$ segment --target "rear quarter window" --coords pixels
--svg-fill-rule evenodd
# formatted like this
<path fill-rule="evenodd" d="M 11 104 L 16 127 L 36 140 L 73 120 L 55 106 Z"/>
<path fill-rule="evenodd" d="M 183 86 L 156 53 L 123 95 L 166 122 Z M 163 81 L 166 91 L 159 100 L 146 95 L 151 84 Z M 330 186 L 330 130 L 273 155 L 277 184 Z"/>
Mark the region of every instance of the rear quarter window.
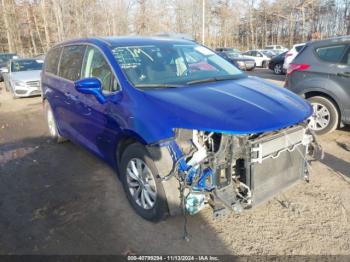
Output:
<path fill-rule="evenodd" d="M 62 48 L 52 48 L 48 53 L 46 57 L 45 64 L 45 72 L 51 73 L 55 75 L 57 75 L 58 71 L 58 65 Z"/>
<path fill-rule="evenodd" d="M 336 45 L 334 46 L 320 47 L 316 49 L 316 52 L 319 58 L 324 61 L 327 62 L 331 62 L 336 63 L 340 62 L 342 58 L 344 53 L 347 46 L 345 45 Z"/>
<path fill-rule="evenodd" d="M 305 46 L 303 45 L 301 46 L 296 46 L 295 48 L 297 52 L 301 52 L 299 51 L 303 49 L 302 48 Z"/>
<path fill-rule="evenodd" d="M 84 57 L 86 46 L 82 45 L 75 45 L 71 46 L 66 46 L 63 50 L 59 68 L 59 76 L 66 79 L 73 81 L 80 79 L 82 62 Z"/>

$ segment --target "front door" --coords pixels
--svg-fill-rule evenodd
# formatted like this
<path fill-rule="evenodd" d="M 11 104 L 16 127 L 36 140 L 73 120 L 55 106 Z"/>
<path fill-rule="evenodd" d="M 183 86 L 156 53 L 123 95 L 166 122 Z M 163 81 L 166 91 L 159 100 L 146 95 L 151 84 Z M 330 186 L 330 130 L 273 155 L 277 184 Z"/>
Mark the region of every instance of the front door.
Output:
<path fill-rule="evenodd" d="M 58 85 L 59 87 L 56 93 L 60 101 L 59 106 L 55 104 L 54 106 L 56 110 L 56 117 L 59 119 L 58 123 L 62 130 L 64 135 L 71 140 L 81 142 L 81 136 L 74 127 L 79 119 L 79 115 L 77 111 L 75 106 L 77 102 L 78 96 L 78 92 L 76 91 L 74 81 L 80 79 L 81 75 L 81 70 L 82 62 L 84 57 L 86 46 L 84 45 L 70 45 L 64 47 L 62 52 L 59 66 L 58 73 L 59 78 L 55 81 L 55 85 Z"/>
<path fill-rule="evenodd" d="M 102 104 L 92 95 L 88 94 L 78 93 L 78 103 L 76 103 L 76 112 L 79 112 L 79 119 L 74 127 L 83 137 L 85 141 L 84 144 L 103 158 L 107 158 L 114 155 L 115 151 L 114 145 L 119 129 L 119 125 L 113 116 L 113 115 L 118 114 L 118 102 L 121 97 L 120 87 L 113 71 L 102 52 L 98 49 L 92 46 L 88 46 L 86 51 L 82 68 L 82 78 L 95 77 L 101 81 L 102 92 L 106 99 L 106 102 Z"/>

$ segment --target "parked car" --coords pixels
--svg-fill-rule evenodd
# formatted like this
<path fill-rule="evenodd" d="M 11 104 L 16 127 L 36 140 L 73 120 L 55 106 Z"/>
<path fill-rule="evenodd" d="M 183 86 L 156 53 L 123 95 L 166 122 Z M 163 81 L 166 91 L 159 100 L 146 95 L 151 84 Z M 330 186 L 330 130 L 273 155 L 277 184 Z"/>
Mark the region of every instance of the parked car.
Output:
<path fill-rule="evenodd" d="M 12 59 L 17 57 L 16 53 L 0 53 L 0 82 L 2 82 L 4 81 L 3 74 L 2 76 L 3 71 L 7 66 L 8 61 Z"/>
<path fill-rule="evenodd" d="M 276 50 L 258 50 L 261 52 L 267 56 L 267 57 L 272 58 L 278 54 L 274 51 Z"/>
<path fill-rule="evenodd" d="M 285 56 L 287 52 L 285 52 L 272 58 L 269 63 L 269 69 L 273 71 L 274 73 L 278 75 L 285 74 L 285 70 L 283 69 L 284 59 L 285 61 Z"/>
<path fill-rule="evenodd" d="M 217 49 L 216 48 L 217 54 L 218 54 L 225 59 L 241 70 L 245 70 L 250 71 L 254 69 L 255 67 L 255 60 L 250 58 L 247 58 L 243 56 L 239 53 L 237 52 L 233 49 L 226 48 L 224 51 L 218 51 L 223 49 L 221 48 Z"/>
<path fill-rule="evenodd" d="M 281 52 L 285 52 L 289 50 L 288 49 L 280 45 L 268 45 L 263 48 L 266 50 L 277 50 Z"/>
<path fill-rule="evenodd" d="M 289 65 L 297 55 L 302 49 L 305 45 L 305 43 L 300 43 L 302 44 L 297 44 L 293 45 L 292 49 L 291 49 L 287 52 L 283 66 L 283 69 L 286 70 L 289 66 Z"/>
<path fill-rule="evenodd" d="M 269 49 L 271 50 L 266 50 L 273 53 L 275 57 L 276 56 L 279 55 L 285 52 L 286 52 L 286 51 L 275 49 L 277 50 L 275 50 Z"/>
<path fill-rule="evenodd" d="M 242 54 L 244 57 L 254 59 L 255 63 L 256 66 L 259 67 L 267 68 L 269 62 L 273 56 L 273 54 L 266 52 L 268 51 L 258 50 L 251 50 L 243 53 Z"/>
<path fill-rule="evenodd" d="M 215 51 L 218 52 L 228 52 L 241 53 L 241 51 L 239 49 L 235 48 L 216 48 Z"/>
<path fill-rule="evenodd" d="M 13 98 L 34 96 L 41 94 L 40 81 L 40 76 L 43 64 L 43 60 L 29 59 L 14 59 L 9 62 L 7 68 L 3 70 L 6 90 L 11 91 Z"/>
<path fill-rule="evenodd" d="M 205 47 L 188 40 L 164 38 L 108 37 L 72 40 L 58 44 L 51 49 L 46 56 L 42 79 L 44 111 L 50 134 L 57 141 L 68 139 L 87 148 L 112 166 L 118 173 L 131 205 L 139 215 L 148 220 L 157 221 L 168 215 L 181 214 L 183 210 L 192 215 L 211 204 L 216 217 L 228 211 L 238 212 L 268 199 L 306 175 L 305 153 L 313 146 L 313 139 L 304 123 L 312 113 L 312 108 L 306 101 L 295 94 L 256 77 L 248 77 L 230 63 Z"/>
<path fill-rule="evenodd" d="M 335 38 L 307 43 L 289 66 L 287 71 L 286 86 L 288 89 L 308 99 L 313 107 L 314 114 L 310 119 L 309 127 L 318 134 L 325 134 L 331 132 L 337 128 L 340 123 L 345 124 L 350 124 L 350 36 L 344 36 Z"/>

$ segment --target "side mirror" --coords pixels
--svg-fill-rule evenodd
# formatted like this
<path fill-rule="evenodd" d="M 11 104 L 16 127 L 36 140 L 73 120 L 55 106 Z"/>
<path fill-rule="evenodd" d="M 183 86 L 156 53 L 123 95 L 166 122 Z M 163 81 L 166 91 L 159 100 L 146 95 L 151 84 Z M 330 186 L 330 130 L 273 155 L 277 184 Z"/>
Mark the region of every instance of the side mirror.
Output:
<path fill-rule="evenodd" d="M 8 73 L 9 71 L 7 67 L 2 67 L 4 68 L 0 68 L 0 72 L 3 73 Z"/>
<path fill-rule="evenodd" d="M 86 78 L 79 80 L 75 82 L 75 87 L 78 92 L 85 94 L 90 94 L 95 96 L 98 101 L 102 104 L 106 102 L 106 100 L 103 94 L 102 95 L 101 86 L 102 86 L 100 80 L 97 79 L 97 78 L 91 77 L 93 78 Z"/>

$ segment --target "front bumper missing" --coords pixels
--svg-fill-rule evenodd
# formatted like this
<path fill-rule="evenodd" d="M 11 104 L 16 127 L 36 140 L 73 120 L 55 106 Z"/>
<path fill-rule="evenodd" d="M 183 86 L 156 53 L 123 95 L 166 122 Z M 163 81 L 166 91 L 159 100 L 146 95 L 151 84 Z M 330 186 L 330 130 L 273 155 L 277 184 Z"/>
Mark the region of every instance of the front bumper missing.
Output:
<path fill-rule="evenodd" d="M 196 213 L 205 206 L 212 206 L 216 218 L 231 211 L 239 213 L 244 209 L 252 207 L 265 201 L 302 179 L 308 179 L 308 155 L 313 151 L 322 151 L 313 135 L 302 124 L 294 127 L 269 134 L 264 134 L 254 139 L 242 139 L 239 143 L 233 142 L 237 140 L 234 135 L 225 135 L 225 141 L 231 141 L 233 152 L 229 152 L 229 157 L 235 158 L 230 167 L 211 166 L 212 174 L 208 176 L 208 162 L 218 163 L 209 157 L 201 162 L 201 174 L 188 181 L 192 167 L 188 165 L 188 161 L 191 157 L 191 153 L 183 154 L 176 140 L 167 142 L 166 146 L 174 164 L 170 174 L 162 178 L 165 184 L 170 180 L 177 179 L 178 183 L 176 187 L 177 193 L 174 198 L 174 187 L 171 195 L 166 193 L 172 201 L 169 207 L 171 214 L 179 214 L 179 210 L 176 211 L 175 203 L 192 215 Z M 218 183 L 217 177 L 226 172 L 231 172 L 232 178 L 224 183 Z M 206 181 L 205 187 L 202 180 Z M 218 154 L 218 158 L 224 156 Z"/>

